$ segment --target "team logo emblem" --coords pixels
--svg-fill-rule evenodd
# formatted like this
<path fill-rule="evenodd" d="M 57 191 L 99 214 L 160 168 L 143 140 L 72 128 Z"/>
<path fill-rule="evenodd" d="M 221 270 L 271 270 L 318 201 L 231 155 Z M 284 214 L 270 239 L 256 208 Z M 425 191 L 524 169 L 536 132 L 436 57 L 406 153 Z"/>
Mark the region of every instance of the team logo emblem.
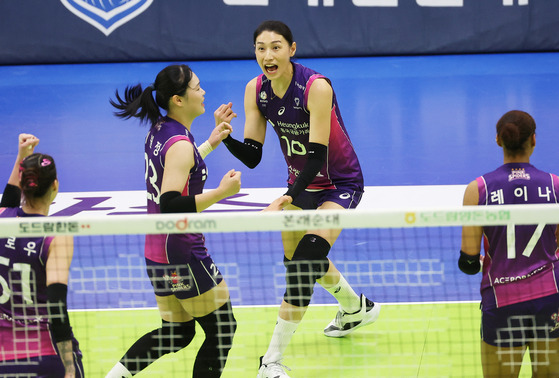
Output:
<path fill-rule="evenodd" d="M 300 104 L 300 100 L 297 96 L 294 100 L 296 108 L 297 106 L 298 108 Z"/>
<path fill-rule="evenodd" d="M 512 169 L 510 174 L 509 175 L 508 180 L 509 182 L 520 179 L 525 180 L 530 180 L 530 174 L 525 172 L 525 168 L 520 168 L 516 169 Z"/>
<path fill-rule="evenodd" d="M 60 0 L 65 7 L 77 16 L 90 24 L 102 32 L 107 36 L 116 29 L 137 16 L 147 9 L 152 4 L 153 0 L 64 0 Z"/>
<path fill-rule="evenodd" d="M 267 95 L 265 91 L 261 91 L 260 94 L 260 98 L 261 100 L 265 100 L 267 99 Z"/>

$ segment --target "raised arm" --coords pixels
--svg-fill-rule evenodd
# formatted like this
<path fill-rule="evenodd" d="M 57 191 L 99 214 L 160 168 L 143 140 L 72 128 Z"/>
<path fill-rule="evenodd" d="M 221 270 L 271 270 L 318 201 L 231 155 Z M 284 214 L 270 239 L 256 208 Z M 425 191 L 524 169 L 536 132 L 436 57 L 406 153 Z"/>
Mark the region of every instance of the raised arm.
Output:
<path fill-rule="evenodd" d="M 12 170 L 2 196 L 0 203 L 0 207 L 17 207 L 20 205 L 21 193 L 19 186 L 19 168 L 21 163 L 25 158 L 33 153 L 36 146 L 39 142 L 38 138 L 31 134 L 22 133 L 18 137 L 18 153 Z"/>
<path fill-rule="evenodd" d="M 256 83 L 257 79 L 255 78 L 248 83 L 245 89 L 244 103 L 245 113 L 244 142 L 240 142 L 229 135 L 223 142 L 231 153 L 248 167 L 253 168 L 257 166 L 261 160 L 262 154 L 262 147 L 265 139 L 266 131 L 266 120 L 257 107 L 256 98 Z"/>
<path fill-rule="evenodd" d="M 185 140 L 177 142 L 170 147 L 165 156 L 165 167 L 162 182 L 160 204 L 161 213 L 193 212 L 201 212 L 213 204 L 225 198 L 237 193 L 240 189 L 240 183 L 241 173 L 233 170 L 229 171 L 223 178 L 218 188 L 201 193 L 194 196 L 182 196 L 182 191 L 186 184 L 190 170 L 194 165 L 194 154 L 193 145 Z"/>
<path fill-rule="evenodd" d="M 211 152 L 218 147 L 218 146 L 226 137 L 230 135 L 232 131 L 232 127 L 230 124 L 233 118 L 237 118 L 237 114 L 232 109 L 232 102 L 220 105 L 214 112 L 214 117 L 216 125 L 209 138 L 197 148 L 203 159 Z"/>

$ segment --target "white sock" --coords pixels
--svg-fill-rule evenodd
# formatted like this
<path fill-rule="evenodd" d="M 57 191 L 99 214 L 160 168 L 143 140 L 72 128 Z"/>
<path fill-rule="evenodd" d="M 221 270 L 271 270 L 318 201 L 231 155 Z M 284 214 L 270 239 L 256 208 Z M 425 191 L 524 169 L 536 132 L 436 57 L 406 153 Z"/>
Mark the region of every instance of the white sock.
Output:
<path fill-rule="evenodd" d="M 335 299 L 339 302 L 340 306 L 344 312 L 349 313 L 355 313 L 361 309 L 361 301 L 360 296 L 358 296 L 349 284 L 340 273 L 340 278 L 339 282 L 335 285 L 331 287 L 326 289 L 329 293 L 333 295 Z"/>
<path fill-rule="evenodd" d="M 105 378 L 128 378 L 132 377 L 132 375 L 125 366 L 118 362 L 111 370 L 106 376 Z"/>
<path fill-rule="evenodd" d="M 297 328 L 299 323 L 295 323 L 284 320 L 278 317 L 276 325 L 267 351 L 263 358 L 262 363 L 264 364 L 272 362 L 276 362 L 282 359 L 285 351 L 293 335 Z"/>

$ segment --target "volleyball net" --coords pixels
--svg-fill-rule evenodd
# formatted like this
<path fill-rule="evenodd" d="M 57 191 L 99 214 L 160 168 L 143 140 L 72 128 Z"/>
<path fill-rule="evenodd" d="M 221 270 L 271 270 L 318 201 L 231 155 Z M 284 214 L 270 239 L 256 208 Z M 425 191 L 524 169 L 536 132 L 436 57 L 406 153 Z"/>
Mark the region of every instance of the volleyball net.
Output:
<path fill-rule="evenodd" d="M 318 229 L 344 229 L 328 255 L 356 292 L 382 305 L 379 320 L 343 338 L 324 337 L 323 330 L 336 314 L 337 308 L 335 299 L 317 284 L 309 309 L 286 351 L 284 363 L 292 369 L 291 377 L 369 377 L 373 371 L 375 376 L 481 376 L 479 349 L 480 298 L 479 291 L 481 275 L 469 276 L 459 271 L 457 264 L 461 241 L 461 227 L 479 225 L 534 225 L 559 223 L 559 212 L 556 205 L 461 207 L 436 209 L 252 212 L 233 212 L 190 214 L 130 215 L 0 219 L 0 242 L 7 243 L 15 238 L 51 235 L 74 235 L 74 256 L 70 271 L 68 306 L 73 329 L 83 353 L 86 376 L 104 377 L 138 337 L 160 326 L 161 320 L 155 301 L 153 289 L 147 276 L 144 255 L 144 234 L 193 233 L 205 234 L 207 249 L 227 283 L 238 327 L 223 377 L 243 377 L 256 375 L 259 357 L 266 352 L 286 288 L 282 233 Z M 197 351 L 203 340 L 203 332 L 200 328 L 192 344 L 180 352 L 166 355 L 137 376 L 189 376 Z M 11 283 L 3 276 L 1 299 L 5 299 Z"/>

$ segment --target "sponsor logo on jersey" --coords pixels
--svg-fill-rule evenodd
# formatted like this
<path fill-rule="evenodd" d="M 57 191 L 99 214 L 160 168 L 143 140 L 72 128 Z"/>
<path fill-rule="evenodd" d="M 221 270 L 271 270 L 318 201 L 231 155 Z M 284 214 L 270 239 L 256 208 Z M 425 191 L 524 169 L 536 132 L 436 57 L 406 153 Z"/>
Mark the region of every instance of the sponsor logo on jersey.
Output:
<path fill-rule="evenodd" d="M 523 180 L 530 180 L 530 174 L 526 173 L 524 168 L 518 168 L 516 169 L 512 169 L 510 175 L 509 173 L 508 181 L 510 182 L 516 180 L 522 179 Z"/>
<path fill-rule="evenodd" d="M 283 115 L 284 111 L 285 113 L 285 107 L 282 106 L 278 111 L 278 115 L 281 115 L 279 116 Z"/>
<path fill-rule="evenodd" d="M 134 18 L 146 10 L 152 4 L 153 0 L 123 0 L 117 1 L 95 0 L 60 0 L 65 7 L 74 14 L 99 30 L 106 36 L 110 34 L 116 29 Z"/>
<path fill-rule="evenodd" d="M 351 194 L 347 193 L 342 193 L 344 194 L 340 194 L 339 197 L 340 199 L 344 199 L 345 200 L 350 198 L 351 196 Z"/>

